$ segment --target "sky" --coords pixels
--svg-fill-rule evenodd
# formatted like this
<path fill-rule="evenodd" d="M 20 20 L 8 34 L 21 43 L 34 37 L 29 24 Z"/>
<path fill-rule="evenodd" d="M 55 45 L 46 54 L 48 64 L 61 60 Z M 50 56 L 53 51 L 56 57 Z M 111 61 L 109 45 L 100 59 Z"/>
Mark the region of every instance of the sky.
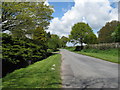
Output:
<path fill-rule="evenodd" d="M 107 22 L 109 22 L 113 20 L 118 20 L 118 3 L 114 1 L 110 0 L 72 0 L 74 1 L 66 2 L 46 2 L 47 5 L 52 5 L 54 8 L 54 13 L 51 15 L 54 17 L 50 22 L 50 23 L 49 27 L 47 31 L 53 33 L 51 34 L 56 34 L 60 36 L 60 37 L 64 36 L 68 37 L 68 36 L 70 33 L 71 29 L 73 25 L 79 22 L 83 22 L 88 23 L 91 28 L 92 28 L 94 33 L 95 33 L 97 37 L 98 36 L 97 33 L 106 23 Z"/>

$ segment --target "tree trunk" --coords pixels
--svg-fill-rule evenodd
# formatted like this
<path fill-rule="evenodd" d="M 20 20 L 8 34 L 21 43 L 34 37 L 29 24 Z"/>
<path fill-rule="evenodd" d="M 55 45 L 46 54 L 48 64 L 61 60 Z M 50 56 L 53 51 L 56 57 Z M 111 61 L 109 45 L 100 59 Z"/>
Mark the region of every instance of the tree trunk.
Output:
<path fill-rule="evenodd" d="M 81 47 L 83 47 L 83 43 L 84 42 L 80 41 L 81 45 Z"/>
<path fill-rule="evenodd" d="M 80 39 L 81 47 L 83 47 L 83 41 L 81 37 Z"/>
<path fill-rule="evenodd" d="M 81 43 L 80 50 L 84 49 L 83 48 L 83 41 L 81 37 L 80 42 Z"/>

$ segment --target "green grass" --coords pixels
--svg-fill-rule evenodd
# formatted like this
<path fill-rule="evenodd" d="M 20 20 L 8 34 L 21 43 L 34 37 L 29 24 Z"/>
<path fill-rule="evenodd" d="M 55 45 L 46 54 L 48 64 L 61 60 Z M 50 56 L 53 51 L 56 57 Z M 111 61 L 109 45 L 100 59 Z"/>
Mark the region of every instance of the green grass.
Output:
<path fill-rule="evenodd" d="M 118 60 L 118 49 L 112 49 L 104 50 L 90 49 L 85 49 L 81 51 L 74 51 L 75 47 L 71 47 L 69 48 L 70 47 L 66 48 L 67 50 L 72 51 L 76 53 L 77 53 L 85 55 L 94 57 L 102 59 L 108 61 L 116 63 L 120 63 Z"/>
<path fill-rule="evenodd" d="M 3 80 L 2 87 L 5 88 L 60 88 L 61 86 L 61 80 L 60 71 L 61 59 L 61 55 L 59 54 L 55 54 L 55 55 L 48 57 L 48 58 L 41 61 L 35 63 L 25 68 L 19 69 L 20 70 L 15 70 L 15 71 L 9 74 L 5 77 L 1 80 Z M 52 68 L 55 68 L 55 70 L 50 69 Z M 55 64 L 55 66 L 52 65 Z"/>

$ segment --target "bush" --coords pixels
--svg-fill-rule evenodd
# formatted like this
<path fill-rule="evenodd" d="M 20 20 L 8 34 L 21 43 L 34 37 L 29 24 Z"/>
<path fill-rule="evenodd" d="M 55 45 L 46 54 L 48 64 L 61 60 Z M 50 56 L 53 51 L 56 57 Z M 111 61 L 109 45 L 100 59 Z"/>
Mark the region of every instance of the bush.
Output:
<path fill-rule="evenodd" d="M 95 52 L 93 53 L 98 53 L 99 50 L 97 49 L 83 49 L 82 52 L 87 52 L 92 53 Z"/>
<path fill-rule="evenodd" d="M 76 46 L 75 51 L 81 51 L 83 48 L 83 46 Z"/>
<path fill-rule="evenodd" d="M 53 49 L 47 49 L 48 54 L 49 53 L 53 52 Z"/>
<path fill-rule="evenodd" d="M 45 58 L 47 57 L 47 53 L 46 46 L 42 44 L 39 43 L 39 46 L 38 43 L 34 43 L 37 42 L 30 39 L 26 39 L 28 38 L 24 39 L 12 38 L 11 36 L 7 34 L 3 34 L 2 37 L 3 35 L 2 40 L 2 51 L 3 57 L 2 61 L 3 75 L 4 76 L 8 73 L 9 73 L 15 70 L 16 69 L 22 68 L 28 66 L 28 65 Z"/>

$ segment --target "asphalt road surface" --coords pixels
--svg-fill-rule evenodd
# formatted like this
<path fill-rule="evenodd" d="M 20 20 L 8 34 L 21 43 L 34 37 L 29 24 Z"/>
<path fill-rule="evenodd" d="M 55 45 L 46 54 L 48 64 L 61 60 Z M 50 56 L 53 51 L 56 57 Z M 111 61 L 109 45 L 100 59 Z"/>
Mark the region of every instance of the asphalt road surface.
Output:
<path fill-rule="evenodd" d="M 62 55 L 62 62 L 61 69 L 62 67 L 61 71 L 62 79 L 63 88 L 85 88 L 83 89 L 88 88 L 118 88 L 118 64 L 113 63 L 99 59 L 83 55 L 74 53 L 64 49 L 61 49 L 60 52 Z"/>

